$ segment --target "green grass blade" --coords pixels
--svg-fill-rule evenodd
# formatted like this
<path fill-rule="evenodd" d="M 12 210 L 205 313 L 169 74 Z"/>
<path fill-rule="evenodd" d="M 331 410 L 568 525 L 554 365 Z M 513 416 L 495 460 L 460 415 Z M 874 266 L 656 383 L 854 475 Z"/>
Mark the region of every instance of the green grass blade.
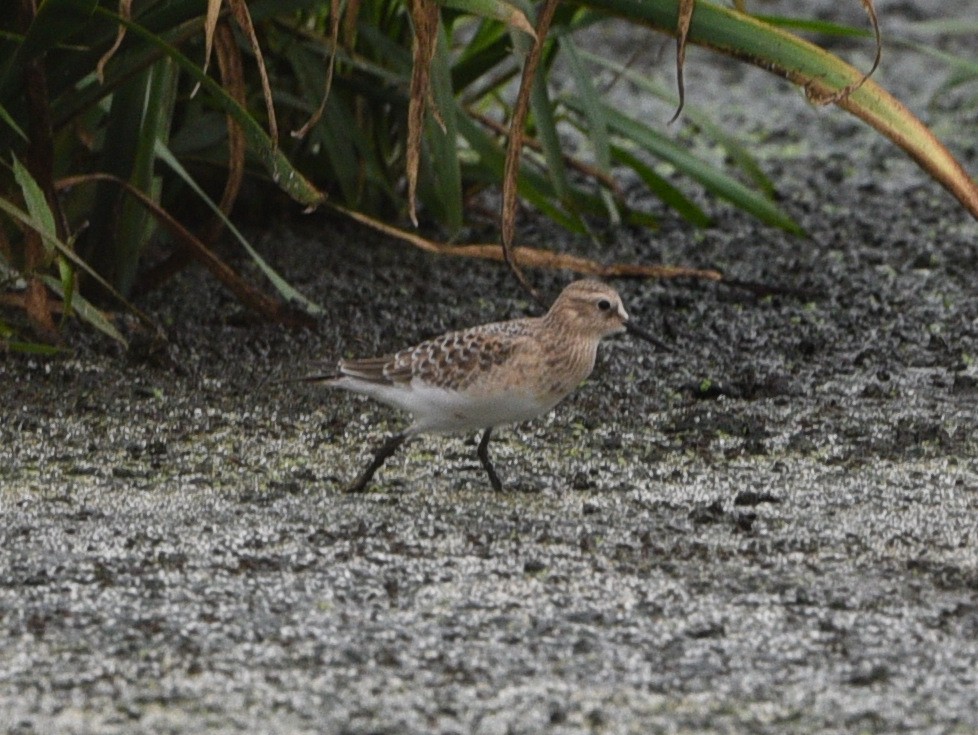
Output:
<path fill-rule="evenodd" d="M 67 260 L 58 256 L 56 248 L 53 244 L 57 239 L 57 230 L 54 215 L 40 187 L 24 166 L 13 156 L 13 168 L 15 179 L 21 189 L 34 230 L 42 234 L 41 241 L 49 260 L 56 259 L 59 271 L 63 307 L 65 318 L 71 316 L 73 300 L 75 293 L 75 272 Z"/>
<path fill-rule="evenodd" d="M 608 174 L 611 164 L 610 141 L 608 133 L 608 127 L 601 98 L 593 83 L 591 74 L 585 65 L 580 51 L 570 37 L 562 36 L 559 40 L 560 48 L 568 61 L 573 79 L 579 95 L 588 124 L 589 139 L 593 147 L 596 161 L 601 170 Z"/>
<path fill-rule="evenodd" d="M 286 156 L 247 110 L 239 105 L 217 82 L 203 72 L 194 62 L 158 36 L 148 31 L 139 25 L 103 8 L 97 8 L 96 13 L 114 23 L 121 23 L 134 35 L 156 47 L 173 60 L 196 81 L 217 106 L 240 124 L 250 148 L 266 167 L 272 179 L 282 190 L 296 201 L 307 206 L 317 206 L 323 199 L 322 193 L 295 168 Z"/>
<path fill-rule="evenodd" d="M 735 138 L 714 122 L 708 114 L 696 105 L 686 103 L 683 112 L 683 118 L 694 124 L 710 139 L 720 146 L 733 161 L 746 175 L 751 182 L 770 198 L 774 198 L 775 190 L 773 182 L 763 171 L 749 150 Z M 586 60 L 610 70 L 651 95 L 665 102 L 674 110 L 679 102 L 678 96 L 650 77 L 609 59 L 582 50 L 581 54 Z"/>
<path fill-rule="evenodd" d="M 334 92 L 326 102 L 326 108 L 318 123 L 311 131 L 312 143 L 320 145 L 320 153 L 328 162 L 332 182 L 339 187 L 345 202 L 350 206 L 356 206 L 358 199 L 360 168 L 358 157 L 358 146 L 354 139 L 357 129 L 345 110 L 340 110 L 341 105 Z M 284 56 L 299 82 L 302 92 L 304 112 L 309 115 L 315 108 L 314 103 L 304 101 L 315 100 L 321 96 L 326 85 L 325 66 L 322 58 L 311 51 L 306 44 L 295 43 L 285 47 Z M 340 115 L 345 119 L 337 120 Z"/>
<path fill-rule="evenodd" d="M 68 349 L 63 347 L 32 342 L 26 342 L 17 340 L 13 340 L 4 334 L 0 334 L 0 351 L 7 351 L 22 354 L 29 354 L 48 357 L 58 355 L 71 353 Z"/>
<path fill-rule="evenodd" d="M 468 89 L 471 85 L 482 79 L 503 62 L 512 62 L 512 44 L 511 38 L 501 25 L 493 23 L 485 23 L 489 29 L 482 41 L 462 50 L 452 69 L 454 89 L 458 92 Z M 512 63 L 512 69 L 516 71 L 516 64 Z"/>
<path fill-rule="evenodd" d="M 463 227 L 462 180 L 458 152 L 458 130 L 456 118 L 456 108 L 452 84 L 449 52 L 449 39 L 443 25 L 439 22 L 439 36 L 430 72 L 432 94 L 444 129 L 434 120 L 429 112 L 426 123 L 426 138 L 432 154 L 430 172 L 435 188 L 437 201 L 444 214 L 445 223 L 452 233 L 458 232 Z"/>
<path fill-rule="evenodd" d="M 874 38 L 871 30 L 863 28 L 821 20 L 784 16 L 760 14 L 754 14 L 754 18 L 775 27 L 834 37 L 851 38 Z"/>
<path fill-rule="evenodd" d="M 646 125 L 637 121 L 606 105 L 605 109 L 611 128 L 620 135 L 658 157 L 673 164 L 685 175 L 697 181 L 709 191 L 719 197 L 752 214 L 762 221 L 790 232 L 799 234 L 803 231 L 792 219 L 767 198 L 751 190 L 736 180 L 688 152 L 685 148 Z"/>
<path fill-rule="evenodd" d="M 107 319 L 103 313 L 79 294 L 75 294 L 73 298 L 73 307 L 76 314 L 84 321 L 118 342 L 124 346 L 128 346 L 127 341 L 115 326 Z M 41 277 L 46 286 L 65 300 L 67 296 L 60 282 L 51 276 L 45 275 Z"/>
<path fill-rule="evenodd" d="M 576 45 L 568 35 L 559 38 L 560 48 L 569 64 L 582 105 L 587 123 L 586 133 L 594 152 L 595 161 L 599 170 L 610 177 L 611 169 L 611 154 L 607 120 L 604 114 L 600 96 L 592 81 L 591 73 L 587 68 Z M 602 189 L 602 198 L 605 202 L 608 216 L 613 224 L 617 224 L 621 218 L 610 192 Z"/>
<path fill-rule="evenodd" d="M 538 140 L 542 147 L 548 176 L 558 197 L 564 202 L 568 201 L 569 186 L 562 148 L 556 126 L 552 103 L 550 99 L 544 67 L 540 65 L 537 69 L 530 95 L 530 106 L 532 114 L 532 121 L 535 125 Z"/>
<path fill-rule="evenodd" d="M 22 192 L 31 221 L 31 227 L 43 235 L 47 235 L 47 238 L 42 237 L 43 246 L 49 258 L 53 258 L 56 251 L 51 241 L 57 238 L 57 231 L 54 216 L 40 187 L 32 176 L 16 157 L 13 157 L 13 168 L 15 179 Z"/>
<path fill-rule="evenodd" d="M 481 128 L 466 115 L 460 113 L 457 117 L 460 133 L 479 157 L 479 165 L 466 167 L 467 177 L 489 185 L 498 185 L 502 178 L 505 160 L 505 153 Z M 525 165 L 521 167 L 518 183 L 518 194 L 526 201 L 569 231 L 584 235 L 587 231 L 579 220 L 570 216 L 554 204 L 555 194 L 551 185 L 546 178 L 530 170 Z"/>
<path fill-rule="evenodd" d="M 706 227 L 711 224 L 711 219 L 703 210 L 677 188 L 660 175 L 649 165 L 644 162 L 632 153 L 618 146 L 613 146 L 612 150 L 615 160 L 633 170 L 642 180 L 652 193 L 695 226 Z"/>
<path fill-rule="evenodd" d="M 155 202 L 159 201 L 161 186 L 159 178 L 154 176 L 155 140 L 168 140 L 176 91 L 178 73 L 176 66 L 171 60 L 164 58 L 149 69 L 142 114 L 134 149 L 129 181 L 135 188 L 146 194 Z M 115 237 L 119 256 L 115 265 L 116 280 L 117 286 L 122 293 L 128 294 L 135 280 L 140 259 L 146 246 L 155 231 L 155 220 L 144 206 L 129 197 L 122 201 Z"/>
<path fill-rule="evenodd" d="M 968 35 L 966 36 L 978 35 L 978 20 L 959 18 L 955 19 L 943 18 L 927 21 L 918 21 L 914 22 L 912 28 L 915 33 L 919 33 L 939 35 Z"/>
<path fill-rule="evenodd" d="M 3 105 L 0 105 L 0 121 L 2 121 L 12 130 L 25 142 L 29 142 L 29 138 L 26 134 L 16 122 Z"/>
<path fill-rule="evenodd" d="M 345 103 L 338 98 L 327 102 L 326 111 L 319 123 L 310 130 L 306 145 L 293 152 L 293 157 L 301 157 L 309 177 L 317 181 L 336 182 L 349 206 L 359 208 L 380 208 L 389 205 L 398 209 L 402 201 L 390 180 L 379 156 L 376 142 L 370 138 L 371 125 L 382 124 L 382 120 L 376 120 L 370 117 L 358 119 Z M 284 111 L 290 109 L 301 111 L 303 118 L 308 118 L 317 107 L 306 98 L 283 92 L 275 92 L 274 97 L 277 108 Z M 179 152 L 171 146 L 174 153 Z"/>
<path fill-rule="evenodd" d="M 366 43 L 373 54 L 382 65 L 393 69 L 409 78 L 412 64 L 412 56 L 409 48 L 406 48 L 384 34 L 382 30 L 361 22 L 358 26 L 358 36 Z"/>
<path fill-rule="evenodd" d="M 38 232 L 41 237 L 45 242 L 45 247 L 53 249 L 63 258 L 68 261 L 79 270 L 85 272 L 93 281 L 97 283 L 145 323 L 151 325 L 152 321 L 127 300 L 100 275 L 74 252 L 71 248 L 60 241 L 57 237 L 37 228 L 30 214 L 11 204 L 7 199 L 0 197 L 0 210 L 15 221 Z"/>
<path fill-rule="evenodd" d="M 569 204 L 574 210 L 571 214 L 557 205 L 558 200 L 548 178 L 536 172 L 524 162 L 521 166 L 518 184 L 518 193 L 521 198 L 568 231 L 583 235 L 591 235 L 577 211 L 597 216 L 605 212 L 605 205 L 601 198 L 571 185 L 568 191 Z M 458 118 L 460 133 L 467 141 L 479 158 L 478 164 L 467 165 L 465 169 L 467 179 L 491 186 L 498 185 L 503 172 L 505 153 L 501 147 L 474 122 L 469 118 L 460 114 Z M 626 210 L 622 218 L 626 223 L 641 226 L 652 226 L 656 223 L 653 215 L 636 210 Z"/>
<path fill-rule="evenodd" d="M 287 301 L 299 305 L 309 314 L 318 316 L 323 313 L 322 308 L 307 298 L 292 286 L 267 263 L 213 201 L 205 193 L 174 156 L 162 141 L 157 140 L 155 147 L 156 155 L 179 176 L 222 221 L 277 290 Z"/>
<path fill-rule="evenodd" d="M 132 242 L 121 217 L 123 205 L 119 191 L 112 185 L 101 181 L 96 188 L 96 195 L 80 245 L 80 253 L 121 292 L 126 292 L 121 276 L 131 262 L 138 258 L 139 249 L 136 243 Z M 112 142 L 101 148 L 97 169 L 125 181 L 132 179 L 139 148 L 139 140 L 146 103 L 146 96 L 151 70 L 145 69 L 121 85 L 107 100 L 109 108 L 104 120 L 106 140 Z M 126 240 L 119 237 L 123 232 L 127 235 Z M 129 214 L 130 223 L 134 215 Z"/>

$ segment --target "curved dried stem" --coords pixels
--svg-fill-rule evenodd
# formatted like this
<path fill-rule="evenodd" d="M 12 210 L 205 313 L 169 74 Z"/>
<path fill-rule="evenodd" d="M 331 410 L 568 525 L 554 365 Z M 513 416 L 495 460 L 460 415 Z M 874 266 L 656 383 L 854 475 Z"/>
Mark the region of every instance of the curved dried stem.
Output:
<path fill-rule="evenodd" d="M 432 0 L 413 0 L 410 4 L 411 16 L 414 27 L 413 54 L 413 61 L 408 112 L 408 132 L 406 158 L 409 215 L 413 225 L 418 226 L 416 210 L 417 182 L 420 164 L 424 118 L 431 92 L 430 69 L 435 52 L 438 34 L 439 6 Z"/>
<path fill-rule="evenodd" d="M 532 86 L 558 0 L 547 0 L 540 12 L 536 27 L 536 37 L 524 63 L 520 87 L 510 123 L 509 138 L 505 160 L 502 196 L 501 225 L 501 238 L 503 259 L 524 290 L 542 306 L 546 306 L 540 295 L 529 283 L 513 257 L 512 244 L 514 235 L 517 206 L 518 181 L 526 119 L 529 109 Z"/>
<path fill-rule="evenodd" d="M 270 83 L 263 55 L 249 11 L 245 0 L 229 0 L 229 5 L 233 16 L 238 26 L 247 37 L 255 57 L 260 78 L 268 121 L 268 134 L 274 147 L 278 148 L 278 133 L 277 120 Z"/>
<path fill-rule="evenodd" d="M 686 278 L 722 282 L 723 274 L 715 270 L 689 268 L 677 266 L 620 263 L 606 264 L 583 257 L 536 248 L 518 246 L 510 250 L 509 255 L 519 266 L 555 270 L 569 270 L 579 274 L 607 278 Z M 451 245 L 434 241 L 385 223 L 359 212 L 334 204 L 326 204 L 331 208 L 370 228 L 403 241 L 426 252 L 451 257 L 464 257 L 510 263 L 501 245 L 489 243 Z"/>
<path fill-rule="evenodd" d="M 230 26 L 226 23 L 220 23 L 215 38 L 217 59 L 224 89 L 244 108 L 247 100 L 247 88 L 245 82 L 241 54 Z M 224 190 L 218 207 L 225 216 L 230 214 L 239 193 L 245 170 L 246 143 L 242 126 L 230 115 L 226 116 L 228 152 L 228 172 Z M 215 217 L 202 235 L 202 239 L 207 242 L 213 242 L 217 239 L 224 227 L 224 221 L 219 217 Z"/>
<path fill-rule="evenodd" d="M 119 25 L 114 43 L 110 48 L 99 60 L 96 67 L 96 74 L 100 84 L 104 84 L 104 69 L 106 64 L 110 61 L 121 46 L 126 34 L 125 26 Z M 127 19 L 131 19 L 131 10 L 132 0 L 120 0 L 119 5 L 119 15 Z"/>
<path fill-rule="evenodd" d="M 673 117 L 669 120 L 669 124 L 675 122 L 679 117 L 684 107 L 685 99 L 684 68 L 688 35 L 696 0 L 681 0 L 678 10 L 677 29 L 677 46 L 676 55 L 677 83 L 679 102 Z"/>
<path fill-rule="evenodd" d="M 873 63 L 868 71 L 858 80 L 834 92 L 827 92 L 820 84 L 805 84 L 804 89 L 807 99 L 814 104 L 821 105 L 833 104 L 842 102 L 861 87 L 874 73 L 880 64 L 882 52 L 882 40 L 877 16 L 872 0 L 860 0 L 870 20 L 874 33 L 876 49 Z"/>
<path fill-rule="evenodd" d="M 330 0 L 330 29 L 329 58 L 326 73 L 325 88 L 319 105 L 310 118 L 300 129 L 292 131 L 291 136 L 297 139 L 303 139 L 314 126 L 318 124 L 322 117 L 330 94 L 334 75 L 341 23 L 341 0 Z M 348 22 L 355 22 L 359 5 L 348 6 L 348 14 L 353 13 L 353 20 Z"/>

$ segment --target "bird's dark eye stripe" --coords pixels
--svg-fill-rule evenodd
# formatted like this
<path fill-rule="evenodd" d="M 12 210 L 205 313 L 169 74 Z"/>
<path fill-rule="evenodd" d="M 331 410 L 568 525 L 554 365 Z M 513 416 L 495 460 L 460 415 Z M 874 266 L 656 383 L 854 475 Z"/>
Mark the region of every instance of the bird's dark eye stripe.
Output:
<path fill-rule="evenodd" d="M 597 305 L 600 310 L 605 311 L 609 310 L 611 307 L 611 303 L 607 299 L 603 299 L 599 301 L 598 300 Z"/>

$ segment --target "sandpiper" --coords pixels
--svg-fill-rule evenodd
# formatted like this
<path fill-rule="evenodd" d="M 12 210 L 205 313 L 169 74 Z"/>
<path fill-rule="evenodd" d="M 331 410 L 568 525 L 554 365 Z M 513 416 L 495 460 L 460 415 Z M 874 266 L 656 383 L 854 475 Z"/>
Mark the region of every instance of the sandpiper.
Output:
<path fill-rule="evenodd" d="M 626 330 L 666 350 L 662 343 L 633 325 L 616 290 L 596 280 L 577 280 L 566 287 L 544 316 L 491 323 L 444 334 L 388 356 L 340 361 L 334 376 L 309 376 L 306 380 L 363 394 L 411 414 L 414 422 L 405 430 L 388 438 L 347 491 L 363 491 L 377 470 L 409 437 L 428 432 L 457 432 L 478 429 L 484 430 L 476 452 L 495 490 L 502 490 L 502 483 L 489 458 L 488 446 L 492 430 L 499 425 L 525 421 L 546 413 L 587 378 L 593 370 L 598 344 L 603 337 Z"/>

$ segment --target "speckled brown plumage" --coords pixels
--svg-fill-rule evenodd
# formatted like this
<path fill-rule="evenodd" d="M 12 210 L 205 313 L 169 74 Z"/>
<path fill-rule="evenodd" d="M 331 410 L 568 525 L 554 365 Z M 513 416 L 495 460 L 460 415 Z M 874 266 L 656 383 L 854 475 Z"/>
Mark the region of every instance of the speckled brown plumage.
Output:
<path fill-rule="evenodd" d="M 519 345 L 519 337 L 525 337 L 531 332 L 529 320 L 516 320 L 508 322 L 491 323 L 465 330 L 446 333 L 385 357 L 339 361 L 340 374 L 371 382 L 390 385 L 409 382 L 416 378 L 431 386 L 461 391 L 473 384 L 480 376 L 505 363 Z"/>

